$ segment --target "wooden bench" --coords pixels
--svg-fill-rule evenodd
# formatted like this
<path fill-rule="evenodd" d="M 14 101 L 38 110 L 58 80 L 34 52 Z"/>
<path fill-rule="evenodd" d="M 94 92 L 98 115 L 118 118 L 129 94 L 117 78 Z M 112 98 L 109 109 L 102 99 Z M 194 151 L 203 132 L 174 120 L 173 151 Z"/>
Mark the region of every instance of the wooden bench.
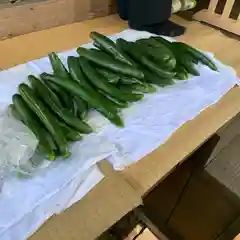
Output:
<path fill-rule="evenodd" d="M 205 9 L 198 12 L 193 16 L 196 20 L 210 24 L 219 28 L 230 32 L 235 34 L 240 35 L 240 16 L 239 11 L 238 13 L 238 17 L 235 19 L 231 17 L 231 12 L 235 10 L 238 11 L 237 0 L 226 0 L 223 10 L 221 14 L 216 13 L 216 10 L 220 0 L 211 0 L 207 10 Z"/>

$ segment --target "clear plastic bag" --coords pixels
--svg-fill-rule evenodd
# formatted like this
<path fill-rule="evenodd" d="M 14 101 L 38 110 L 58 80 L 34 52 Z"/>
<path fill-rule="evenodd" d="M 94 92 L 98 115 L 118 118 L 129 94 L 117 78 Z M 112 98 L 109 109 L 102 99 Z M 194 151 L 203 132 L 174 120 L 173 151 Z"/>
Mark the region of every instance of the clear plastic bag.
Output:
<path fill-rule="evenodd" d="M 19 121 L 5 114 L 5 115 L 0 116 L 0 153 L 1 151 L 0 159 L 0 190 L 2 186 L 5 178 L 9 176 L 12 171 L 17 171 L 27 164 L 29 163 L 29 159 L 31 159 L 35 152 L 38 142 L 35 136 L 29 128 Z"/>

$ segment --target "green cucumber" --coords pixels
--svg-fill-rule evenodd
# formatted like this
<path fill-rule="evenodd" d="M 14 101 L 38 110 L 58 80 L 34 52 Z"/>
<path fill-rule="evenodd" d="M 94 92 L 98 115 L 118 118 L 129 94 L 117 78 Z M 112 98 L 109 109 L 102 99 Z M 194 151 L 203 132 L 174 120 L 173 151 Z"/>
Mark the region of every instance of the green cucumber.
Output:
<path fill-rule="evenodd" d="M 51 135 L 58 148 L 59 151 L 65 158 L 70 156 L 71 154 L 68 150 L 67 142 L 66 141 L 62 132 L 61 128 L 58 124 L 54 117 L 51 113 L 39 99 L 34 95 L 34 91 L 28 86 L 23 83 L 19 85 L 19 90 L 20 94 L 24 101 L 30 109 L 34 112 L 45 127 Z"/>
<path fill-rule="evenodd" d="M 97 111 L 99 112 L 111 122 L 115 125 L 119 127 L 124 127 L 124 124 L 121 118 L 116 114 L 114 114 L 110 112 L 106 112 L 105 109 L 100 108 L 96 108 Z"/>
<path fill-rule="evenodd" d="M 136 92 L 149 93 L 153 93 L 157 91 L 157 89 L 152 85 L 148 83 L 141 84 L 137 83 L 133 83 L 135 84 L 128 85 L 120 84 L 119 87 L 121 90 L 128 92 L 130 91 L 132 92 Z"/>
<path fill-rule="evenodd" d="M 134 67 L 119 61 L 104 53 L 99 52 L 93 52 L 81 47 L 80 46 L 77 50 L 78 54 L 83 57 L 84 57 L 90 61 L 101 67 L 108 69 L 119 74 L 137 78 L 142 79 L 144 78 L 144 74 L 138 69 Z"/>
<path fill-rule="evenodd" d="M 78 117 L 79 115 L 79 109 L 77 104 L 75 100 L 73 98 L 72 101 L 73 105 L 71 109 L 70 108 L 71 113 L 75 116 L 73 117 Z"/>
<path fill-rule="evenodd" d="M 175 78 L 179 80 L 187 80 L 188 78 L 188 72 L 185 67 L 181 66 L 177 66 L 176 71 L 176 73 Z"/>
<path fill-rule="evenodd" d="M 107 94 L 101 90 L 99 90 L 100 93 L 108 99 L 114 103 L 117 108 L 127 108 L 128 106 L 128 102 L 126 102 L 119 100 L 115 98 L 110 95 Z"/>
<path fill-rule="evenodd" d="M 59 121 L 59 124 L 62 128 L 62 130 L 64 134 L 65 135 L 67 140 L 72 141 L 77 141 L 82 140 L 82 136 L 76 131 L 64 123 Z"/>
<path fill-rule="evenodd" d="M 131 46 L 129 46 L 128 51 L 129 55 L 133 57 L 136 61 L 138 61 L 144 66 L 155 73 L 160 77 L 165 78 L 173 78 L 175 74 L 175 72 L 172 72 L 168 70 L 166 70 L 162 68 L 157 64 L 153 62 L 148 58 L 142 55 L 140 51 L 138 51 L 139 49 L 134 47 L 134 44 L 131 44 Z"/>
<path fill-rule="evenodd" d="M 165 68 L 171 69 L 175 68 L 176 64 L 176 60 L 174 55 L 171 50 L 164 45 L 162 44 L 158 44 L 157 47 L 154 46 L 154 42 L 152 45 L 151 43 L 156 41 L 153 39 L 141 39 L 136 42 L 136 46 L 141 47 L 141 49 L 144 53 L 145 51 L 146 56 L 149 56 L 159 63 L 163 67 L 167 67 Z"/>
<path fill-rule="evenodd" d="M 64 79 L 67 78 L 71 77 L 70 76 L 66 68 L 62 62 L 61 61 L 57 54 L 54 52 L 53 52 L 48 55 L 48 56 L 52 66 L 54 74 Z"/>
<path fill-rule="evenodd" d="M 57 145 L 58 148 L 61 154 L 65 157 L 71 156 L 70 155 L 70 151 L 69 153 L 67 143 L 62 132 L 61 128 L 55 118 L 55 117 L 45 106 L 34 94 L 34 92 L 30 87 L 23 83 L 22 82 L 19 86 L 19 92 L 23 99 L 31 110 L 35 113 L 52 136 Z"/>
<path fill-rule="evenodd" d="M 107 102 L 105 100 L 102 96 L 102 95 L 96 92 L 89 89 L 85 89 L 79 85 L 76 81 L 70 80 L 66 81 L 62 81 L 57 77 L 50 74 L 44 73 L 40 74 L 44 76 L 45 80 L 47 78 L 48 80 L 57 84 L 68 91 L 69 92 L 81 98 L 87 102 L 88 102 L 90 106 L 92 106 L 104 116 L 110 120 L 112 122 L 118 126 L 122 127 L 123 123 L 121 119 L 117 114 L 117 109 L 111 105 Z"/>
<path fill-rule="evenodd" d="M 22 117 L 21 116 L 17 111 L 15 106 L 13 105 L 15 104 L 10 104 L 8 107 L 8 116 L 12 117 L 19 121 L 22 121 Z"/>
<path fill-rule="evenodd" d="M 64 121 L 71 126 L 78 130 L 79 132 L 84 133 L 91 133 L 92 131 L 91 127 L 89 125 L 73 115 L 68 109 L 64 109 L 60 104 L 60 102 L 56 102 L 54 97 L 53 99 L 54 94 L 43 82 L 35 77 L 30 75 L 29 80 L 33 88 L 37 93 L 39 97 L 43 100 L 48 107 Z"/>
<path fill-rule="evenodd" d="M 73 100 L 76 105 L 77 105 L 78 111 L 78 117 L 82 118 L 80 119 L 85 119 L 88 113 L 89 107 L 87 102 L 80 98 L 75 96 L 73 96 Z"/>
<path fill-rule="evenodd" d="M 177 60 L 178 65 L 181 66 L 186 69 L 188 73 L 192 74 L 194 76 L 200 76 L 200 74 L 195 67 L 194 61 L 193 60 L 193 56 L 189 55 L 183 48 L 179 47 L 173 43 L 172 44 L 172 48 L 174 52 L 175 56 Z"/>
<path fill-rule="evenodd" d="M 136 61 L 143 66 L 153 72 L 157 75 L 162 78 L 169 78 L 169 79 L 174 77 L 175 73 L 167 70 L 162 69 L 162 68 L 153 62 L 151 61 L 143 55 L 141 50 L 140 48 L 136 48 L 136 45 L 133 43 L 127 42 L 126 40 L 122 39 L 118 39 L 117 42 L 118 46 L 121 47 L 122 50 L 125 51 Z"/>
<path fill-rule="evenodd" d="M 131 60 L 129 60 L 128 56 L 125 55 L 117 46 L 112 40 L 105 36 L 99 33 L 95 32 L 91 32 L 90 35 L 90 36 L 94 41 L 98 47 L 113 56 L 115 59 L 120 61 L 129 65 L 133 65 L 132 64 Z"/>
<path fill-rule="evenodd" d="M 139 83 L 140 84 L 145 82 L 142 80 L 140 80 L 136 78 L 132 78 L 124 76 L 120 76 L 120 83 L 125 84 L 132 84 Z"/>
<path fill-rule="evenodd" d="M 81 67 L 83 70 L 85 74 L 91 83 L 99 89 L 100 89 L 113 97 L 122 101 L 127 101 L 132 102 L 137 101 L 143 98 L 143 95 L 141 94 L 122 93 L 121 91 L 114 86 L 109 83 L 108 82 L 105 78 L 105 77 L 100 74 L 89 64 L 88 60 L 83 57 L 80 62 Z"/>
<path fill-rule="evenodd" d="M 69 80 L 66 82 L 70 84 L 63 84 L 60 78 L 51 74 L 45 73 L 41 73 L 43 74 L 40 74 L 41 79 L 52 82 L 56 84 L 62 88 L 68 91 L 71 95 L 75 95 L 80 98 L 87 102 L 89 105 L 95 107 L 93 108 L 101 107 L 105 108 L 107 111 L 113 113 L 113 114 L 118 112 L 118 110 L 112 104 L 109 100 L 105 99 L 101 94 L 96 91 L 92 87 L 87 89 L 82 86 L 75 81 L 71 79 L 67 79 Z M 61 81 L 61 83 L 57 83 L 56 80 Z M 77 89 L 73 89 L 73 85 L 75 88 Z"/>
<path fill-rule="evenodd" d="M 160 77 L 153 72 L 149 71 L 148 69 L 144 68 L 143 67 L 139 65 L 139 69 L 140 67 L 141 69 L 144 73 L 145 77 L 145 81 L 152 84 L 159 85 L 157 86 L 163 87 L 174 84 L 174 81 L 172 79 Z"/>
<path fill-rule="evenodd" d="M 186 55 L 179 55 L 178 62 L 183 67 L 191 74 L 194 76 L 200 76 L 200 74 L 196 68 L 195 67 L 194 63 L 192 61 L 191 57 L 189 57 Z"/>
<path fill-rule="evenodd" d="M 52 147 L 52 140 L 50 140 L 50 137 L 46 130 L 40 125 L 33 113 L 23 100 L 21 96 L 19 94 L 15 94 L 12 98 L 13 100 L 13 104 L 11 108 L 11 112 L 14 116 L 18 116 L 18 120 L 22 121 L 25 125 L 29 127 L 29 128 L 34 134 L 38 140 L 39 141 L 37 149 L 40 154 L 45 156 L 45 154 L 47 158 L 52 161 L 55 160 L 55 155 L 54 150 Z"/>
<path fill-rule="evenodd" d="M 164 45 L 171 50 L 172 44 L 173 43 L 160 36 L 155 36 L 157 37 L 150 37 L 150 39 L 155 41 L 155 46 L 157 47 L 161 47 L 161 45 Z"/>
<path fill-rule="evenodd" d="M 206 55 L 194 48 L 184 43 L 180 42 L 174 42 L 173 45 L 177 48 L 183 51 L 185 51 L 189 53 L 199 61 L 203 64 L 207 66 L 214 71 L 218 71 L 218 69 L 214 62 L 207 57 Z"/>
<path fill-rule="evenodd" d="M 98 68 L 97 71 L 107 79 L 109 83 L 116 85 L 119 82 L 120 76 L 114 73 L 102 68 Z"/>
<path fill-rule="evenodd" d="M 84 75 L 79 62 L 79 58 L 71 56 L 69 56 L 67 60 L 69 71 L 70 74 L 73 80 L 77 82 L 83 87 L 87 89 L 91 89 L 92 91 L 92 86 L 91 86 L 86 78 L 86 76 Z"/>
<path fill-rule="evenodd" d="M 74 109 L 74 104 L 71 95 L 63 91 L 65 90 L 63 89 L 56 84 L 49 81 L 46 80 L 48 79 L 41 78 L 42 82 L 43 80 L 46 86 L 47 85 L 49 89 L 51 89 L 58 97 L 61 102 L 61 105 L 65 108 L 72 109 L 70 110 Z"/>

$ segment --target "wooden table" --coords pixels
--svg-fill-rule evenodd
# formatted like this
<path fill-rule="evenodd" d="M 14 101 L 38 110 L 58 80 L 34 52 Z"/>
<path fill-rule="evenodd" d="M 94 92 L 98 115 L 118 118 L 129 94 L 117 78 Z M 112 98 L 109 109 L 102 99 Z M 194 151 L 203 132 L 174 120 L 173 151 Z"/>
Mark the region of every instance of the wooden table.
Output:
<path fill-rule="evenodd" d="M 138 199 L 145 194 L 196 149 L 200 146 L 212 135 L 220 128 L 239 113 L 240 107 L 240 90 L 236 87 L 223 97 L 220 102 L 204 111 L 197 117 L 180 128 L 167 142 L 150 154 L 120 173 L 124 181 L 124 186 L 128 184 L 126 195 L 121 194 L 116 195 L 117 188 L 117 182 L 111 185 L 111 177 L 107 177 L 108 184 L 101 184 L 101 187 L 97 186 L 82 200 L 64 213 L 48 221 L 31 239 L 61 239 L 65 240 L 72 239 L 93 239 L 113 224 L 116 220 L 121 218 L 126 212 L 141 202 Z M 106 17 L 68 25 L 47 30 L 33 33 L 0 42 L 0 50 L 1 54 L 0 63 L 0 68 L 5 69 L 30 60 L 42 57 L 52 51 L 62 51 L 76 47 L 89 41 L 89 33 L 93 30 L 106 34 L 113 34 L 125 29 L 127 27 L 126 23 L 120 20 L 116 15 Z M 187 22 L 178 18 L 173 19 L 187 27 L 186 34 L 178 39 L 205 50 L 210 51 L 215 53 L 217 57 L 225 63 L 233 66 L 240 74 L 240 53 L 239 42 L 233 39 L 228 38 L 218 31 L 195 22 Z M 139 198 L 131 196 L 131 202 L 129 199 L 133 190 Z M 118 211 L 118 204 L 128 206 Z M 122 195 L 121 201 L 115 200 L 112 194 L 116 194 L 115 199 Z M 107 198 L 104 205 L 103 198 Z M 113 201 L 117 204 L 112 205 Z M 85 209 L 89 210 L 87 213 Z"/>

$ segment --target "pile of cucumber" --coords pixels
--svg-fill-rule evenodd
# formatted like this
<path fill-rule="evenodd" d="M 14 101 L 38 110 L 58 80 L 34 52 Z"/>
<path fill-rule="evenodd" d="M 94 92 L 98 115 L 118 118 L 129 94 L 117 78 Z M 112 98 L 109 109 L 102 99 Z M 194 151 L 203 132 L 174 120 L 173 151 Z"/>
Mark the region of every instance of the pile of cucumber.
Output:
<path fill-rule="evenodd" d="M 144 97 L 144 93 L 151 93 L 155 92 L 157 86 L 163 87 L 169 85 L 174 84 L 174 79 L 180 79 L 185 80 L 189 78 L 189 75 L 200 75 L 195 66 L 195 64 L 202 63 L 217 72 L 217 67 L 209 58 L 199 51 L 181 42 L 170 42 L 160 37 L 151 37 L 147 39 L 141 39 L 134 42 L 129 42 L 123 39 L 117 39 L 116 43 L 100 33 L 92 32 L 91 37 L 96 48 L 88 49 L 80 47 L 76 50 L 80 57 L 69 56 L 67 60 L 68 70 L 64 65 L 55 52 L 48 55 L 53 69 L 53 74 L 43 73 L 36 77 L 32 75 L 28 75 L 29 85 L 23 83 L 19 85 L 19 93 L 12 96 L 13 103 L 9 107 L 10 114 L 29 127 L 35 135 L 39 141 L 37 151 L 50 160 L 54 160 L 58 155 L 67 158 L 70 154 L 68 146 L 70 142 L 82 140 L 82 134 L 89 134 L 94 130 L 86 123 L 85 119 L 89 111 L 96 110 L 114 124 L 120 127 L 124 126 L 123 122 L 119 114 L 121 109 L 128 107 L 130 103 L 138 101 Z"/>

